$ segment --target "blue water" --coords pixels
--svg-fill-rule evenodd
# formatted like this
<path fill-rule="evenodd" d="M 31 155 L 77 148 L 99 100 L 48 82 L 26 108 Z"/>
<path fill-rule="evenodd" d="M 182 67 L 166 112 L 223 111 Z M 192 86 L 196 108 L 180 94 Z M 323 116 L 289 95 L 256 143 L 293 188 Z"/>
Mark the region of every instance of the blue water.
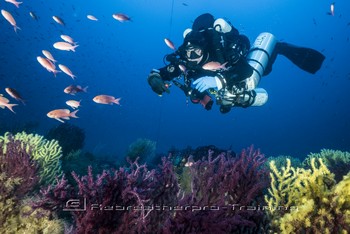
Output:
<path fill-rule="evenodd" d="M 45 135 L 47 131 L 61 123 L 45 115 L 53 109 L 68 108 L 64 102 L 70 99 L 82 100 L 77 119 L 66 121 L 84 129 L 86 134 L 85 149 L 98 154 L 106 154 L 123 157 L 129 145 L 139 138 L 147 138 L 157 142 L 157 152 L 166 152 L 172 146 L 179 148 L 213 145 L 226 149 L 231 147 L 236 151 L 253 144 L 268 156 L 287 155 L 304 158 L 309 152 L 318 152 L 323 148 L 350 150 L 350 94 L 350 68 L 348 63 L 350 47 L 350 3 L 346 1 L 336 1 L 334 16 L 327 15 L 332 1 L 303 0 L 283 1 L 262 0 L 258 1 L 246 0 L 233 1 L 229 0 L 191 0 L 173 1 L 167 0 L 61 1 L 25 1 L 18 9 L 10 3 L 1 1 L 0 8 L 11 12 L 21 30 L 15 33 L 12 26 L 0 15 L 0 93 L 9 98 L 11 103 L 17 103 L 5 93 L 5 87 L 12 87 L 21 93 L 27 104 L 14 107 L 15 115 L 7 109 L 0 109 L 0 126 L 4 129 L 19 128 L 27 123 L 34 123 L 36 133 Z M 169 38 L 178 46 L 182 44 L 182 32 L 192 25 L 193 20 L 201 14 L 209 12 L 217 18 L 224 17 L 231 21 L 237 29 L 253 42 L 260 32 L 271 32 L 280 40 L 300 46 L 308 47 L 321 51 L 326 57 L 321 70 L 314 75 L 301 70 L 284 57 L 279 56 L 274 65 L 272 73 L 262 79 L 259 86 L 266 89 L 269 94 L 268 103 L 263 106 L 244 109 L 235 108 L 223 116 L 216 105 L 210 111 L 204 110 L 200 105 L 186 104 L 186 98 L 177 87 L 171 87 L 171 93 L 160 98 L 150 88 L 146 80 L 151 69 L 163 66 L 163 56 L 171 51 L 164 43 L 164 38 Z M 62 72 L 56 78 L 38 63 L 36 57 L 41 55 L 43 49 L 50 51 L 58 62 L 69 67 L 78 78 L 74 81 Z M 70 35 L 79 45 L 75 52 L 60 51 L 53 48 L 53 43 L 61 41 L 60 34 Z M 121 106 L 96 104 L 91 99 L 98 94 L 106 94 L 121 98 Z M 88 93 L 71 96 L 64 93 L 63 89 L 71 84 L 89 86 Z M 113 13 L 124 13 L 132 17 L 132 22 L 119 22 L 112 18 Z M 61 17 L 67 25 L 62 26 L 52 20 L 53 14 Z M 91 21 L 86 18 L 87 13 L 96 16 L 100 21 Z M 31 10 L 38 16 L 37 22 L 28 15 Z"/>

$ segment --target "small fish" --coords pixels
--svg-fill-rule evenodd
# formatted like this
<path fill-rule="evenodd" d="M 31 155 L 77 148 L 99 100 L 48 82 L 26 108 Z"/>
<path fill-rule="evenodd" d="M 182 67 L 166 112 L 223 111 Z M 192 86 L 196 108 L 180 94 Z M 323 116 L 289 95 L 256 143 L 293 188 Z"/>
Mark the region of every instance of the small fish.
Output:
<path fill-rule="evenodd" d="M 167 38 L 165 38 L 164 41 L 168 47 L 174 50 L 176 50 L 176 48 L 173 42 Z"/>
<path fill-rule="evenodd" d="M 333 2 L 330 6 L 330 12 L 332 16 L 334 16 L 335 4 L 335 2 Z"/>
<path fill-rule="evenodd" d="M 22 4 L 24 2 L 18 2 L 15 0 L 5 0 L 5 1 L 13 4 L 18 8 L 19 8 L 19 4 Z"/>
<path fill-rule="evenodd" d="M 130 17 L 122 13 L 116 13 L 118 14 L 114 14 L 112 15 L 114 19 L 115 19 L 121 22 L 132 21 Z"/>
<path fill-rule="evenodd" d="M 16 24 L 16 22 L 12 15 L 8 12 L 2 9 L 1 12 L 1 13 L 6 20 L 14 27 L 14 31 L 17 32 L 17 29 L 21 30 Z"/>
<path fill-rule="evenodd" d="M 335 6 L 335 2 L 333 2 L 330 6 L 330 12 L 327 12 L 327 16 L 328 15 L 334 16 L 335 12 L 334 14 Z"/>
<path fill-rule="evenodd" d="M 87 18 L 93 21 L 98 21 L 98 20 L 95 16 L 91 15 L 87 15 Z"/>
<path fill-rule="evenodd" d="M 184 6 L 188 6 L 188 4 L 184 3 L 181 4 Z"/>
<path fill-rule="evenodd" d="M 202 68 L 205 70 L 215 71 L 220 70 L 225 70 L 228 69 L 224 66 L 228 63 L 226 62 L 222 64 L 218 63 L 220 62 L 211 61 L 213 62 L 209 62 L 203 65 Z"/>
<path fill-rule="evenodd" d="M 187 71 L 186 67 L 182 64 L 179 64 L 178 66 L 183 73 L 186 73 Z"/>
<path fill-rule="evenodd" d="M 19 105 L 17 104 L 10 104 L 8 99 L 4 97 L 1 94 L 0 97 L 0 107 L 3 108 L 7 107 L 8 109 L 14 113 L 15 113 L 12 108 L 15 106 Z"/>
<path fill-rule="evenodd" d="M 30 10 L 29 14 L 33 19 L 37 21 L 38 19 L 35 13 L 31 11 Z"/>
<path fill-rule="evenodd" d="M 47 113 L 47 115 L 49 118 L 53 118 L 63 123 L 65 122 L 61 119 L 69 120 L 71 116 L 71 118 L 79 118 L 76 115 L 76 113 L 80 110 L 76 110 L 72 112 L 71 113 L 69 109 L 55 109 L 57 110 L 53 110 Z"/>
<path fill-rule="evenodd" d="M 50 68 L 56 69 L 56 65 L 49 59 L 46 58 L 46 59 L 50 65 L 52 67 Z M 57 73 L 61 71 L 56 71 Z M 52 70 L 52 72 L 53 72 L 53 71 Z"/>
<path fill-rule="evenodd" d="M 81 100 L 79 101 L 73 100 L 69 100 L 65 102 L 67 103 L 66 104 L 71 107 L 71 108 L 76 109 L 80 107 L 80 104 Z"/>
<path fill-rule="evenodd" d="M 70 51 L 71 51 L 75 52 L 75 48 L 79 46 L 80 45 L 71 45 L 70 43 L 64 42 L 57 42 L 53 44 L 53 47 L 59 50 Z"/>
<path fill-rule="evenodd" d="M 87 86 L 84 88 L 83 89 L 80 85 L 74 86 L 76 85 L 71 85 L 69 86 L 64 89 L 64 93 L 74 95 L 79 92 L 85 92 L 86 94 L 87 90 L 88 86 Z"/>
<path fill-rule="evenodd" d="M 54 63 L 57 62 L 49 51 L 45 50 L 42 50 L 43 55 L 48 59 Z"/>
<path fill-rule="evenodd" d="M 106 95 L 98 95 L 93 98 L 93 101 L 100 104 L 110 104 L 112 105 L 113 103 L 119 105 L 120 105 L 120 102 L 119 102 L 121 98 L 116 98 L 112 96 Z"/>
<path fill-rule="evenodd" d="M 69 76 L 74 80 L 76 77 L 67 66 L 60 64 L 58 66 L 63 72 Z"/>
<path fill-rule="evenodd" d="M 18 101 L 22 102 L 23 105 L 25 105 L 25 102 L 21 96 L 15 89 L 8 87 L 4 89 L 6 90 L 5 91 L 13 98 Z"/>
<path fill-rule="evenodd" d="M 50 72 L 54 73 L 55 78 L 56 76 L 56 74 L 61 71 L 55 70 L 55 68 L 56 68 L 54 64 L 48 59 L 44 58 L 40 56 L 37 56 L 37 61 L 45 68 Z"/>
<path fill-rule="evenodd" d="M 64 22 L 60 17 L 56 16 L 52 16 L 52 17 L 56 23 L 60 24 L 61 25 L 65 26 L 65 23 Z"/>
<path fill-rule="evenodd" d="M 194 156 L 190 155 L 187 160 L 187 161 L 184 166 L 186 167 L 190 167 L 195 164 L 194 163 L 193 157 Z"/>
<path fill-rule="evenodd" d="M 75 43 L 73 38 L 67 35 L 60 35 L 61 39 L 62 39 L 66 42 L 70 43 L 71 44 L 75 44 L 73 45 L 77 44 Z"/>

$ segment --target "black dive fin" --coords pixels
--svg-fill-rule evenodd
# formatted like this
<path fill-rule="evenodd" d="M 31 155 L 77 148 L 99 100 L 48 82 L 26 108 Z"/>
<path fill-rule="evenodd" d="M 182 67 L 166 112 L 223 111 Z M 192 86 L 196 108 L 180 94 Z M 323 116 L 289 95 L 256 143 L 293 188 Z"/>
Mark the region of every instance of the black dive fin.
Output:
<path fill-rule="evenodd" d="M 309 48 L 298 47 L 287 43 L 282 42 L 278 42 L 276 45 L 276 52 L 277 54 L 281 54 L 288 58 L 292 62 L 296 65 L 303 70 L 308 72 L 314 74 L 320 69 L 325 58 L 325 56 L 319 52 L 313 49 Z"/>

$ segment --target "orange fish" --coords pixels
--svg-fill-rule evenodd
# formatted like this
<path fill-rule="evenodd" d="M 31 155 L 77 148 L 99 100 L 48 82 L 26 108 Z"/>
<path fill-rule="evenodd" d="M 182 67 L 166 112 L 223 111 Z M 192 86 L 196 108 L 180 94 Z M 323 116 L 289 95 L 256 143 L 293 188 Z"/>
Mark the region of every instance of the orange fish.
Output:
<path fill-rule="evenodd" d="M 121 22 L 130 21 L 132 21 L 130 17 L 122 13 L 116 13 L 118 14 L 114 14 L 112 15 L 114 19 L 115 19 Z"/>
<path fill-rule="evenodd" d="M 191 162 L 186 162 L 184 166 L 186 167 L 190 167 L 195 163 Z"/>
<path fill-rule="evenodd" d="M 24 2 L 18 2 L 15 0 L 5 0 L 5 1 L 13 4 L 18 8 L 19 8 L 19 4 L 22 4 Z"/>
<path fill-rule="evenodd" d="M 187 72 L 187 70 L 185 66 L 186 65 L 180 64 L 178 66 L 183 73 L 186 74 Z"/>
<path fill-rule="evenodd" d="M 55 22 L 59 24 L 64 26 L 65 24 L 63 20 L 59 17 L 58 16 L 54 16 L 51 18 L 53 18 Z"/>
<path fill-rule="evenodd" d="M 218 70 L 226 70 L 228 69 L 224 66 L 228 63 L 226 62 L 222 64 L 218 63 L 220 62 L 211 61 L 213 62 L 209 62 L 203 65 L 202 68 L 205 70 L 215 71 Z"/>
<path fill-rule="evenodd" d="M 71 108 L 76 109 L 80 107 L 80 104 L 81 100 L 79 101 L 72 100 L 68 100 L 67 102 L 66 100 L 66 104 L 71 107 Z"/>
<path fill-rule="evenodd" d="M 194 156 L 190 155 L 187 160 L 187 161 L 184 166 L 186 167 L 190 167 L 194 165 L 194 162 L 193 157 Z"/>
<path fill-rule="evenodd" d="M 166 38 L 165 37 L 164 41 L 168 47 L 174 50 L 176 50 L 176 48 L 173 42 L 170 40 Z"/>
<path fill-rule="evenodd" d="M 10 104 L 8 99 L 4 97 L 1 94 L 0 97 L 0 108 L 4 108 L 6 107 L 11 111 L 14 113 L 15 113 L 12 108 L 15 106 L 19 105 L 17 104 Z"/>
<path fill-rule="evenodd" d="M 53 44 L 53 47 L 59 50 L 70 51 L 71 51 L 75 52 L 75 48 L 79 46 L 80 45 L 73 45 L 69 43 L 65 42 L 57 42 Z"/>
<path fill-rule="evenodd" d="M 37 56 L 37 61 L 45 68 L 50 72 L 54 73 L 55 78 L 56 76 L 56 74 L 61 71 L 55 70 L 55 68 L 56 68 L 54 64 L 48 59 L 44 58 L 40 56 Z"/>
<path fill-rule="evenodd" d="M 42 50 L 43 55 L 48 59 L 54 63 L 57 62 L 49 51 L 45 50 Z"/>
<path fill-rule="evenodd" d="M 25 105 L 25 103 L 23 99 L 19 93 L 14 89 L 9 87 L 8 87 L 4 89 L 6 90 L 5 91 L 13 98 L 18 101 L 23 102 L 21 103 Z"/>
<path fill-rule="evenodd" d="M 333 2 L 330 6 L 330 12 L 332 16 L 334 16 L 335 4 L 335 2 Z"/>
<path fill-rule="evenodd" d="M 112 96 L 106 95 L 98 95 L 93 98 L 93 101 L 100 104 L 110 104 L 112 105 L 113 103 L 119 105 L 121 104 L 119 102 L 121 98 L 116 98 Z"/>
<path fill-rule="evenodd" d="M 69 76 L 74 80 L 76 76 L 72 73 L 72 72 L 67 66 L 60 64 L 58 66 L 63 72 Z"/>
<path fill-rule="evenodd" d="M 1 13 L 6 20 L 14 27 L 14 30 L 16 33 L 18 28 L 20 31 L 20 29 L 16 24 L 16 22 L 12 15 L 8 12 L 4 10 L 1 10 Z"/>
<path fill-rule="evenodd" d="M 95 16 L 91 15 L 87 15 L 87 18 L 93 21 L 98 21 L 98 20 Z"/>
<path fill-rule="evenodd" d="M 69 86 L 64 89 L 64 93 L 74 95 L 79 92 L 85 92 L 86 94 L 87 90 L 88 86 L 87 86 L 84 88 L 83 89 L 80 85 L 74 86 L 76 85 L 71 85 Z"/>
<path fill-rule="evenodd" d="M 63 123 L 65 122 L 61 119 L 69 120 L 71 116 L 71 118 L 79 118 L 76 115 L 76 113 L 80 110 L 76 110 L 72 112 L 71 113 L 69 109 L 55 109 L 57 110 L 53 110 L 47 113 L 47 115 L 49 118 L 53 118 Z"/>
<path fill-rule="evenodd" d="M 67 35 L 60 35 L 60 36 L 64 41 L 69 43 L 72 44 L 77 44 L 75 43 L 73 38 Z"/>

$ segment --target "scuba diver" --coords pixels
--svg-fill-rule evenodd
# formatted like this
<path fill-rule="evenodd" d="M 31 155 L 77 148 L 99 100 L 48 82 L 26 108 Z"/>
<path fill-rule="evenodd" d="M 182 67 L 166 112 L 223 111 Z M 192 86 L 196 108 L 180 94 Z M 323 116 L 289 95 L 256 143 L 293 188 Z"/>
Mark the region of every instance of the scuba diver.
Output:
<path fill-rule="evenodd" d="M 268 75 L 272 70 L 272 66 L 278 54 L 283 55 L 304 71 L 314 74 L 319 70 L 325 58 L 322 54 L 314 49 L 299 47 L 283 42 L 278 42 L 273 34 L 264 32 L 258 35 L 252 47 L 248 38 L 240 33 L 232 24 L 221 18 L 215 20 L 211 14 L 207 13 L 201 15 L 193 22 L 192 29 L 186 29 L 183 34 L 184 42 L 174 53 L 168 54 L 164 58 L 167 62 L 165 67 L 152 70 L 148 77 L 148 82 L 154 92 L 161 96 L 165 92 L 169 93 L 171 84 L 177 85 L 193 103 L 201 103 L 206 110 L 211 110 L 213 103 L 211 95 L 215 96 L 216 102 L 220 107 L 220 113 L 228 113 L 232 107 L 240 107 L 261 106 L 267 102 L 268 94 L 264 89 L 257 87 L 262 76 Z M 183 77 L 183 82 L 178 81 Z"/>

